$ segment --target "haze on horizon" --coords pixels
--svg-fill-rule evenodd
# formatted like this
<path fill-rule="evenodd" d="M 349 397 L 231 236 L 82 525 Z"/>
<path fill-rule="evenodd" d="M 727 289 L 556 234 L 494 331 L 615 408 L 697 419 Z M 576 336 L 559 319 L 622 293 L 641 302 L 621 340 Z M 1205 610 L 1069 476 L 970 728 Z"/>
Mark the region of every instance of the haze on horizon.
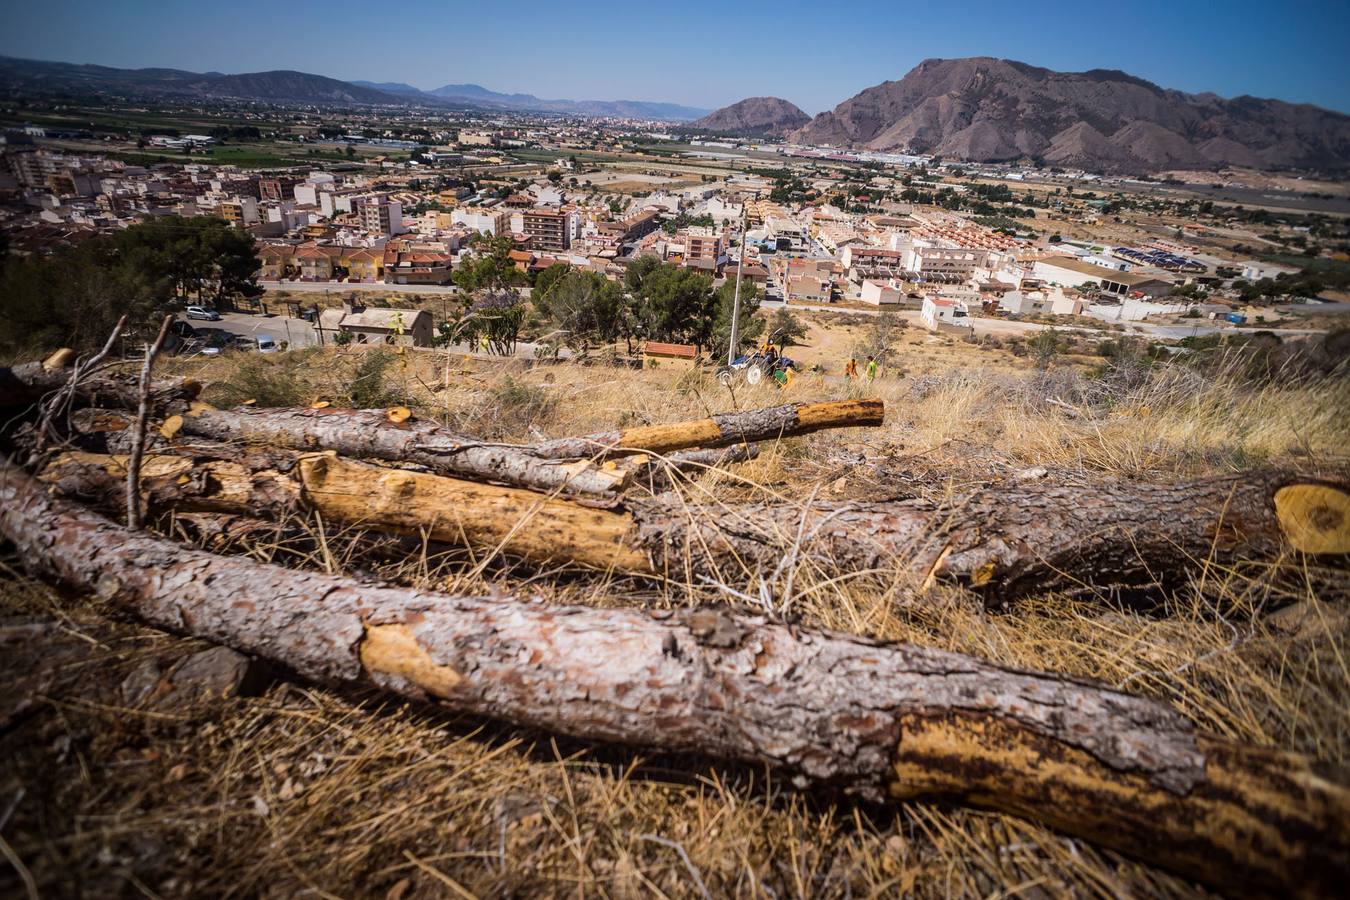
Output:
<path fill-rule="evenodd" d="M 955 17 L 936 6 L 912 7 L 870 0 L 832 8 L 794 0 L 757 8 L 688 0 L 675 22 L 661 7 L 594 1 L 582 12 L 561 12 L 555 3 L 519 0 L 507 9 L 495 4 L 413 0 L 392 7 L 351 0 L 281 4 L 238 0 L 228 9 L 160 0 L 126 0 L 116 5 L 86 0 L 52 0 L 7 9 L 0 55 L 130 68 L 163 67 L 230 73 L 292 69 L 348 80 L 403 82 L 428 90 L 449 83 L 477 83 L 495 91 L 529 93 L 544 98 L 663 101 L 713 109 L 756 94 L 783 97 L 814 115 L 879 82 L 898 79 L 924 58 L 993 55 L 1065 72 L 1110 67 L 1181 91 L 1269 97 L 1350 112 L 1350 4 L 1320 0 L 1285 4 L 1285 14 L 1270 17 L 1271 5 L 1239 0 L 1218 10 L 1209 4 L 1152 1 L 1079 13 L 1055 3 L 1012 4 L 973 0 Z"/>

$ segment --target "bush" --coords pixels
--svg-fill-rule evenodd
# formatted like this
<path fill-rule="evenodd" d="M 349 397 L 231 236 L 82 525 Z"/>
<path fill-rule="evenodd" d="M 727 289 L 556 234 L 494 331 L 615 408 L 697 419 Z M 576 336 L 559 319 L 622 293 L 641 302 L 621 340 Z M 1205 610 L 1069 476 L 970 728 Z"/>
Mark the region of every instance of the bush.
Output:
<path fill-rule="evenodd" d="M 243 356 L 229 377 L 215 386 L 213 402 L 222 406 L 236 406 L 252 400 L 258 407 L 285 407 L 301 405 L 309 401 L 308 389 L 301 381 L 294 360 L 280 354 L 274 359 L 267 355 L 249 353 Z"/>
<path fill-rule="evenodd" d="M 384 347 L 377 347 L 364 352 L 357 366 L 348 392 L 352 407 L 360 409 L 372 409 L 408 404 L 407 391 L 397 385 L 391 384 L 388 376 L 390 367 L 402 358 L 396 353 Z"/>

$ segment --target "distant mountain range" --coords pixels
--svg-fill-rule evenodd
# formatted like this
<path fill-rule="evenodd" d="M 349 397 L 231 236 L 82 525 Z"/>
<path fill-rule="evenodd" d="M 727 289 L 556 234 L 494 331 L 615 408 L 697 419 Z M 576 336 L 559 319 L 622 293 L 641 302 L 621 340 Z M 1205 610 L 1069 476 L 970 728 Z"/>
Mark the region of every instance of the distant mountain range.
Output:
<path fill-rule="evenodd" d="M 645 118 L 675 121 L 689 121 L 708 114 L 708 110 L 670 103 L 632 100 L 602 101 L 594 100 L 542 99 L 530 94 L 496 92 L 477 84 L 448 84 L 425 92 L 404 83 L 382 83 L 355 81 L 355 85 L 377 89 L 402 96 L 416 96 L 434 104 L 448 103 L 480 108 L 598 117 Z"/>
<path fill-rule="evenodd" d="M 908 151 L 979 162 L 1030 160 L 1100 172 L 1140 173 L 1174 169 L 1204 169 L 1225 165 L 1271 168 L 1350 169 L 1350 116 L 1309 105 L 1248 97 L 1224 99 L 1210 93 L 1192 94 L 1169 90 L 1116 70 L 1062 73 L 1002 59 L 981 57 L 923 61 L 903 78 L 866 89 L 791 134 L 793 141 L 815 145 Z"/>
<path fill-rule="evenodd" d="M 127 69 L 0 57 L 0 84 L 8 88 L 59 90 L 138 96 L 147 95 L 228 98 L 314 104 L 423 105 L 434 107 L 553 113 L 578 116 L 644 118 L 686 122 L 707 114 L 708 110 L 669 103 L 628 100 L 608 101 L 545 100 L 526 94 L 502 94 L 474 84 L 447 85 L 427 93 L 405 83 L 348 82 L 312 74 L 285 70 L 233 75 L 198 73 L 166 68 Z"/>
<path fill-rule="evenodd" d="M 900 80 L 877 84 L 810 120 L 798 107 L 776 97 L 752 97 L 714 112 L 666 102 L 544 99 L 528 94 L 496 92 L 477 84 L 448 84 L 427 92 L 402 82 L 349 82 L 291 70 L 230 75 L 161 68 L 127 69 L 0 57 L 0 88 L 137 96 L 228 98 L 312 104 L 415 105 L 437 108 L 550 113 L 583 117 L 647 118 L 687 124 L 690 128 L 744 135 L 781 135 L 802 144 L 915 152 L 974 162 L 1028 161 L 1112 173 L 1148 173 L 1171 169 L 1208 169 L 1223 166 L 1350 171 L 1350 116 L 1312 106 L 1244 96 L 1232 99 L 1170 90 L 1116 70 L 1063 73 L 992 57 L 923 61 Z"/>
<path fill-rule="evenodd" d="M 751 97 L 720 109 L 691 123 L 688 127 L 714 132 L 751 135 L 765 134 L 783 135 L 810 122 L 811 117 L 791 102 L 775 97 Z"/>
<path fill-rule="evenodd" d="M 95 65 L 83 65 L 0 57 L 0 85 L 10 88 L 60 90 L 128 95 L 168 95 L 249 99 L 323 104 L 332 103 L 379 104 L 394 101 L 390 94 L 323 76 L 285 70 L 244 74 L 198 73 L 166 68 L 124 69 Z"/>

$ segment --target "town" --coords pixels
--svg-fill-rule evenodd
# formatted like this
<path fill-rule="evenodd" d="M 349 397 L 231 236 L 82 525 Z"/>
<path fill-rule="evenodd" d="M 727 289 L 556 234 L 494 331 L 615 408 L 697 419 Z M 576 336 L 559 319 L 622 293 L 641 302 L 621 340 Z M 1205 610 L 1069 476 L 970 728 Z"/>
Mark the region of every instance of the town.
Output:
<path fill-rule="evenodd" d="M 895 311 L 928 330 L 966 337 L 1023 333 L 1055 325 L 1120 329 L 1170 341 L 1216 332 L 1302 326 L 1327 284 L 1325 270 L 1344 281 L 1349 197 L 1285 179 L 1274 190 L 1248 186 L 1237 173 L 1216 184 L 1190 185 L 1027 165 L 976 165 L 916 155 L 847 151 L 693 132 L 650 121 L 598 121 L 526 115 L 465 117 L 361 110 L 280 109 L 253 104 L 182 107 L 154 113 L 39 105 L 7 110 L 0 191 L 8 252 L 35 258 L 138 224 L 212 217 L 251 238 L 257 269 L 240 290 L 163 298 L 179 305 L 283 314 L 270 328 L 233 318 L 222 327 L 208 327 L 188 351 L 247 346 L 260 335 L 275 348 L 390 334 L 370 313 L 343 319 L 341 308 L 404 306 L 424 312 L 399 340 L 425 346 L 455 336 L 468 307 L 457 299 L 456 277 L 476 258 L 502 250 L 525 290 L 555 265 L 622 284 L 633 261 L 646 258 L 707 278 L 710 287 L 743 280 L 753 305 L 802 311 Z M 676 325 L 638 336 L 725 354 L 708 332 Z M 567 333 L 573 346 L 616 336 Z"/>

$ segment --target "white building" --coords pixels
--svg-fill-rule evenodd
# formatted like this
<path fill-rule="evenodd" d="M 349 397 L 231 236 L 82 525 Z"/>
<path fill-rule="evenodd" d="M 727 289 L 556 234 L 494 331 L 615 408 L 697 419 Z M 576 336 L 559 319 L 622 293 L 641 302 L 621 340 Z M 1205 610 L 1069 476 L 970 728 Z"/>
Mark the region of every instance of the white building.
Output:
<path fill-rule="evenodd" d="M 898 286 L 887 282 L 869 279 L 862 283 L 859 299 L 863 302 L 876 306 L 893 305 L 901 303 L 905 295 Z"/>
<path fill-rule="evenodd" d="M 802 252 L 810 247 L 810 239 L 807 227 L 794 220 L 776 216 L 768 216 L 765 221 L 765 230 L 770 240 L 775 242 L 779 250 L 788 250 L 794 252 Z"/>
<path fill-rule="evenodd" d="M 937 331 L 944 327 L 953 328 L 972 328 L 967 307 L 963 301 L 930 295 L 924 300 L 920 315 L 922 323 L 931 330 Z"/>
<path fill-rule="evenodd" d="M 462 207 L 451 211 L 451 225 L 460 225 L 470 230 L 484 233 L 493 236 L 502 235 L 510 226 L 510 216 L 507 212 L 473 207 Z"/>

